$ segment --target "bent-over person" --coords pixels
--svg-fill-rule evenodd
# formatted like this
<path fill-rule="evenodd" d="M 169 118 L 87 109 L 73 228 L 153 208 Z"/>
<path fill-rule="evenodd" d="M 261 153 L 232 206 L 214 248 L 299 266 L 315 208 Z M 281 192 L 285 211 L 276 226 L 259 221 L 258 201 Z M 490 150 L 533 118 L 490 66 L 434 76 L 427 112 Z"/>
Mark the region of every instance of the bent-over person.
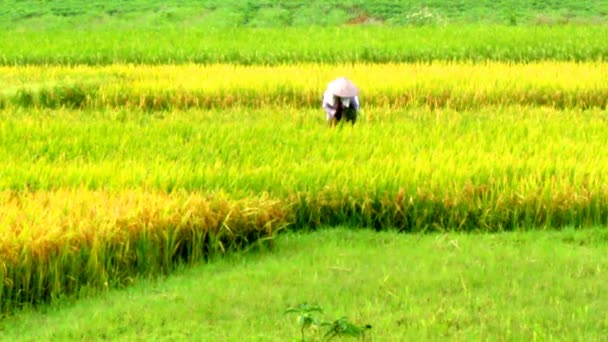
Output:
<path fill-rule="evenodd" d="M 344 77 L 341 77 L 328 83 L 328 86 L 323 95 L 322 106 L 326 113 L 327 122 L 331 125 L 335 125 L 343 119 L 347 122 L 355 123 L 359 109 L 358 89 L 353 82 Z"/>

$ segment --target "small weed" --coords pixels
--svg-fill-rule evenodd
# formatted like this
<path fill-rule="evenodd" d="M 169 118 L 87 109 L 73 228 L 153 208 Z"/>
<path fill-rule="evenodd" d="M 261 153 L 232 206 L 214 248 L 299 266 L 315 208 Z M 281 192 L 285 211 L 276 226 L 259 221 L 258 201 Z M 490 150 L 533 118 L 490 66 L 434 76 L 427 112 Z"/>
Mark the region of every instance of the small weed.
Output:
<path fill-rule="evenodd" d="M 319 331 L 317 330 L 326 329 L 321 340 L 328 341 L 335 337 L 346 337 L 365 338 L 365 331 L 371 329 L 371 325 L 368 324 L 360 326 L 351 322 L 344 316 L 332 322 L 328 321 L 323 321 L 315 315 L 323 313 L 323 311 L 321 307 L 317 305 L 311 305 L 307 303 L 303 303 L 298 306 L 288 308 L 284 313 L 294 313 L 298 314 L 298 321 L 300 328 L 301 340 L 305 342 L 305 330 L 310 329 Z"/>
<path fill-rule="evenodd" d="M 298 306 L 289 308 L 284 313 L 294 313 L 298 314 L 298 322 L 300 326 L 301 336 L 302 341 L 305 341 L 304 335 L 304 331 L 308 328 L 313 327 L 319 327 L 322 323 L 315 317 L 315 313 L 322 313 L 322 308 L 316 305 L 311 305 L 307 303 L 303 303 Z"/>

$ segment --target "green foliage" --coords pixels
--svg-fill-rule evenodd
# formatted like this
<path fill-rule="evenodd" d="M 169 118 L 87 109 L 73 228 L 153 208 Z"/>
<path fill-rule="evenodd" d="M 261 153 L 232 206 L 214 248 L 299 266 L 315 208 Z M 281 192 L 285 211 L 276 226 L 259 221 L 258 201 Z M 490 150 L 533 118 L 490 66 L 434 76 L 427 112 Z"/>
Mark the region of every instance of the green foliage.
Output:
<path fill-rule="evenodd" d="M 324 328 L 326 331 L 322 336 L 323 340 L 329 341 L 335 337 L 350 337 L 363 338 L 365 335 L 365 331 L 371 329 L 371 325 L 359 326 L 349 321 L 346 317 L 342 317 L 334 321 L 323 321 L 316 315 L 324 312 L 319 305 L 312 305 L 305 302 L 295 307 L 291 307 L 286 310 L 285 313 L 294 313 L 298 315 L 298 322 L 300 326 L 301 336 L 301 340 L 305 342 L 305 330 L 311 328 L 315 330 Z"/>
<path fill-rule="evenodd" d="M 351 322 L 345 317 L 342 317 L 332 322 L 326 322 L 324 325 L 329 328 L 324 336 L 328 341 L 335 337 L 349 337 L 364 338 L 367 330 L 371 329 L 371 325 L 369 324 L 362 326 L 357 325 Z"/>
<path fill-rule="evenodd" d="M 298 318 L 298 322 L 300 326 L 301 336 L 302 341 L 305 341 L 305 330 L 311 327 L 320 327 L 321 323 L 314 313 L 322 313 L 323 311 L 320 306 L 316 305 L 311 305 L 307 303 L 303 303 L 296 307 L 291 307 L 286 310 L 285 313 L 296 313 Z"/>
<path fill-rule="evenodd" d="M 92 29 L 102 29 L 110 27 L 140 27 L 146 29 L 171 26 L 184 28 L 201 27 L 276 27 L 306 25 L 324 25 L 382 23 L 389 25 L 424 25 L 444 22 L 477 22 L 501 24 L 542 24 L 541 16 L 554 18 L 553 23 L 586 22 L 584 23 L 606 22 L 606 7 L 601 1 L 581 2 L 573 0 L 541 1 L 534 2 L 506 0 L 488 1 L 460 0 L 434 1 L 404 0 L 400 1 L 380 0 L 369 1 L 355 0 L 331 0 L 295 1 L 261 0 L 239 1 L 195 0 L 112 1 L 94 0 L 85 2 L 73 0 L 63 1 L 5 0 L 0 19 L 0 28 L 23 30 L 40 30 L 63 28 L 73 30 Z"/>

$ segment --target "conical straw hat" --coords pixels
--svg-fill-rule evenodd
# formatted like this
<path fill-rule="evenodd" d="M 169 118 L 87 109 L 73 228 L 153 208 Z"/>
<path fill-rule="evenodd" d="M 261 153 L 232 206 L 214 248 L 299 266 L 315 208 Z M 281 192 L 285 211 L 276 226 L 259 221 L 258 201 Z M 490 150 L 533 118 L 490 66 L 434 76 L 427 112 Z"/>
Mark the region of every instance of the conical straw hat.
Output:
<path fill-rule="evenodd" d="M 353 82 L 349 80 L 345 77 L 341 77 L 328 83 L 328 90 L 336 96 L 343 97 L 350 97 L 357 96 L 359 92 L 358 88 L 357 88 Z"/>

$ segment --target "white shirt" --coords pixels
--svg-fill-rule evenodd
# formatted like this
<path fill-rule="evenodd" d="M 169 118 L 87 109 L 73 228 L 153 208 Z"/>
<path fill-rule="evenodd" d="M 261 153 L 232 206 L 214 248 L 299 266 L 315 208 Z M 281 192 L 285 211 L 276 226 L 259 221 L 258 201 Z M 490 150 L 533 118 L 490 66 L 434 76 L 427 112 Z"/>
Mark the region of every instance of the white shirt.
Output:
<path fill-rule="evenodd" d="M 325 110 L 327 114 L 327 118 L 328 120 L 332 119 L 335 112 L 334 105 L 335 105 L 334 101 L 335 97 L 329 90 L 326 90 L 323 95 L 322 106 Z M 357 95 L 352 97 L 339 97 L 345 107 L 352 105 L 357 112 L 359 109 L 359 100 Z"/>

